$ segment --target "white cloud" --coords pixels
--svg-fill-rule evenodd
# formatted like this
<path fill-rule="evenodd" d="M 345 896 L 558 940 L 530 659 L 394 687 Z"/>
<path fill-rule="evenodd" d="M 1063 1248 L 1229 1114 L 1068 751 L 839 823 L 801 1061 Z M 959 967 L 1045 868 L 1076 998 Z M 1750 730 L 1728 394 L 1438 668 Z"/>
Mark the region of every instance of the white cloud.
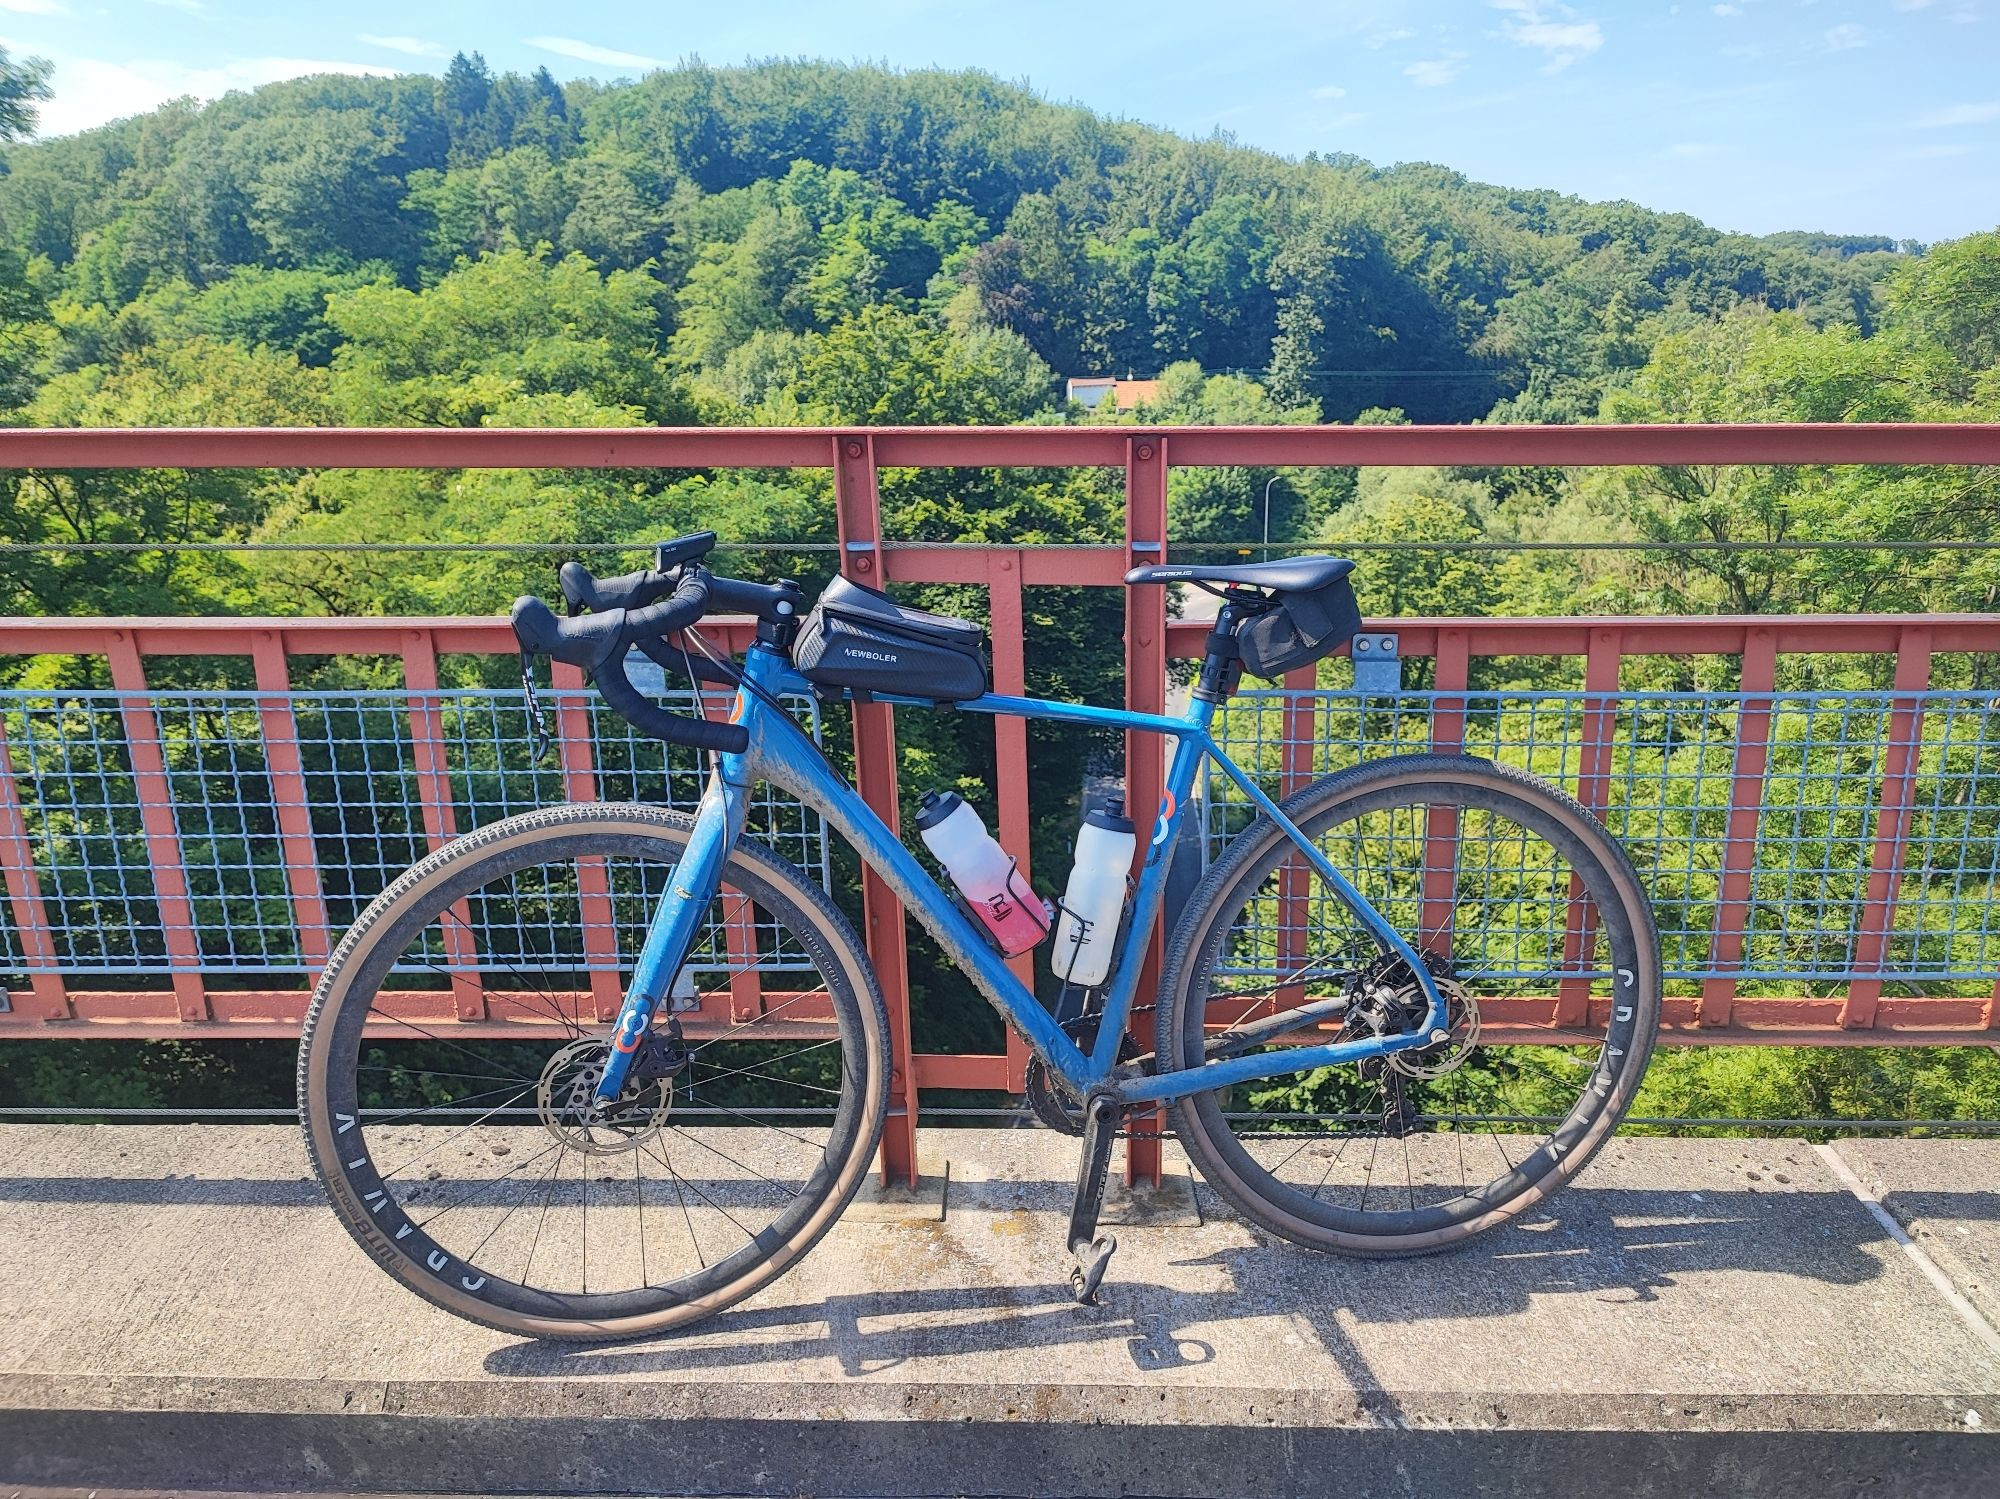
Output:
<path fill-rule="evenodd" d="M 200 68 L 165 60 L 112 61 L 55 54 L 54 99 L 40 106 L 38 135 L 45 137 L 73 133 L 153 109 L 172 99 L 190 96 L 204 100 L 290 78 L 319 74 L 389 77 L 398 70 L 342 61 L 270 57 L 232 60 L 219 66 Z"/>
<path fill-rule="evenodd" d="M 1344 87 L 1329 85 L 1312 90 L 1312 97 L 1321 100 L 1336 100 L 1346 96 L 1347 91 Z"/>
<path fill-rule="evenodd" d="M 0 0 L 0 10 L 15 14 L 39 16 L 64 16 L 69 14 L 67 8 L 57 0 Z"/>
<path fill-rule="evenodd" d="M 1463 54 L 1449 54 L 1440 58 L 1417 61 L 1407 66 L 1403 71 L 1405 76 L 1411 79 L 1418 87 L 1439 87 L 1448 85 L 1464 72 Z"/>
<path fill-rule="evenodd" d="M 1929 8 L 1936 0 L 1892 0 L 1896 10 L 1907 12 L 1912 12 Z"/>
<path fill-rule="evenodd" d="M 1365 39 L 1365 44 L 1372 49 L 1378 49 L 1387 45 L 1412 38 L 1416 34 L 1412 28 L 1400 27 L 1373 33 Z"/>
<path fill-rule="evenodd" d="M 1515 45 L 1544 52 L 1548 59 L 1542 71 L 1550 75 L 1601 49 L 1605 37 L 1597 21 L 1578 19 L 1575 12 L 1565 5 L 1537 0 L 1488 0 L 1492 8 L 1509 14 L 1501 34 Z"/>
<path fill-rule="evenodd" d="M 576 39 L 557 36 L 536 36 L 525 39 L 527 45 L 562 56 L 606 66 L 645 69 L 662 68 L 670 65 L 662 59 L 600 46 Z"/>
<path fill-rule="evenodd" d="M 1834 52 L 1861 49 L 1871 44 L 1871 36 L 1866 27 L 1853 23 L 1844 23 L 1831 28 L 1823 36 L 1825 51 Z"/>
<path fill-rule="evenodd" d="M 1721 17 L 1728 17 L 1740 14 L 1740 9 L 1737 5 L 1729 3 L 1718 3 L 1711 6 L 1713 15 Z"/>
<path fill-rule="evenodd" d="M 2000 100 L 1979 103 L 1955 105 L 1926 114 L 1916 122 L 1921 128 L 1937 128 L 1989 124 L 2000 120 Z"/>
<path fill-rule="evenodd" d="M 356 39 L 364 44 L 413 56 L 429 58 L 444 58 L 450 55 L 448 48 L 441 44 L 410 36 L 394 35 L 380 35 L 365 33 L 357 35 Z"/>

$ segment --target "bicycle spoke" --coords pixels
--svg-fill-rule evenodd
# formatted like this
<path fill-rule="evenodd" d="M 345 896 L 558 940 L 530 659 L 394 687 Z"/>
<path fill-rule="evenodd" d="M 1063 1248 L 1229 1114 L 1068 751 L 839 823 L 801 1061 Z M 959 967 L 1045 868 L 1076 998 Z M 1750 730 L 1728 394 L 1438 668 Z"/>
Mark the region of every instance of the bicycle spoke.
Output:
<path fill-rule="evenodd" d="M 1283 1183 L 1313 1222 L 1354 1234 L 1403 1232 L 1365 1224 L 1420 1219 L 1465 1202 L 1468 1219 L 1525 1188 L 1523 1173 L 1543 1170 L 1522 1153 L 1558 1160 L 1532 1143 L 1588 1118 L 1598 1103 L 1589 1090 L 1607 1037 L 1602 998 L 1593 997 L 1583 1019 L 1539 1024 L 1520 1040 L 1515 996 L 1572 1004 L 1571 983 L 1604 984 L 1615 969 L 1598 888 L 1583 885 L 1560 844 L 1537 829 L 1567 825 L 1540 815 L 1533 793 L 1508 784 L 1489 803 L 1412 771 L 1404 799 L 1330 806 L 1307 832 L 1366 902 L 1412 938 L 1443 987 L 1452 1040 L 1361 1062 L 1311 1067 L 1189 1100 L 1209 1138 L 1236 1142 L 1226 1175 L 1247 1185 Z M 1255 1031 L 1232 1055 L 1279 1057 L 1294 1047 L 1420 1032 L 1428 1020 L 1423 985 L 1361 925 L 1350 907 L 1285 844 L 1273 839 L 1225 892 L 1230 909 L 1212 912 L 1188 980 L 1195 994 L 1177 1007 L 1185 1057 L 1225 1051 L 1241 1031 Z M 1482 1003 L 1510 1006 L 1507 1018 L 1475 1037 L 1469 1027 Z M 1492 1143 L 1484 1151 L 1467 1140 L 1482 1133 Z M 1502 1025 L 1513 1034 L 1497 1044 L 1490 1034 Z"/>
<path fill-rule="evenodd" d="M 583 957 L 584 889 L 603 892 L 621 929 L 641 926 L 677 859 L 685 825 L 632 809 L 576 809 L 569 821 L 602 825 L 621 851 L 646 842 L 630 828 L 652 820 L 673 859 L 604 854 L 547 812 L 524 817 L 522 834 L 488 854 L 468 845 L 466 859 L 491 861 L 486 883 L 437 876 L 433 904 L 403 926 L 357 926 L 360 957 L 377 974 L 425 974 L 414 1004 L 384 979 L 323 1016 L 310 1044 L 335 1047 L 328 1094 L 313 1135 L 316 1160 L 340 1172 L 360 1171 L 366 1149 L 384 1168 L 352 1184 L 374 1223 L 386 1196 L 435 1243 L 421 1255 L 393 1248 L 385 1262 L 401 1279 L 480 1299 L 497 1323 L 532 1331 L 573 1319 L 580 1329 L 635 1316 L 669 1325 L 681 1311 L 696 1316 L 797 1243 L 851 1152 L 861 1148 L 865 1080 L 879 1078 L 879 1058 L 843 1059 L 863 1034 L 848 969 L 815 956 L 853 941 L 803 885 L 790 897 L 780 873 L 773 898 L 733 885 L 701 914 L 691 962 L 719 959 L 713 977 L 741 998 L 746 976 L 764 993 L 782 973 L 786 992 L 689 1046 L 682 1059 L 650 1049 L 614 1101 L 597 1099 L 613 1038 L 584 1014 L 589 992 L 570 971 Z M 486 974 L 499 976 L 478 1031 L 454 1031 L 451 986 L 465 983 L 440 946 L 477 939 Z M 607 917 L 589 906 L 591 955 Z M 756 926 L 748 951 L 737 935 L 746 922 Z M 805 1036 L 790 1016 L 815 1017 Z M 566 850 L 537 863 L 556 839 Z"/>

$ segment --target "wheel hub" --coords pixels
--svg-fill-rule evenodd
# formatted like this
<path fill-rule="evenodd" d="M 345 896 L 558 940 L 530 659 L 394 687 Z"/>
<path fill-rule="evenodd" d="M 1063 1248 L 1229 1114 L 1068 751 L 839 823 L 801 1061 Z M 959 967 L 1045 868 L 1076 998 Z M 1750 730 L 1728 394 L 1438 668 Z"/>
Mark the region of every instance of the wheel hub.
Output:
<path fill-rule="evenodd" d="M 630 1078 L 617 1100 L 599 1100 L 595 1090 L 603 1077 L 610 1054 L 609 1039 L 588 1037 L 570 1043 L 552 1056 L 543 1071 L 537 1087 L 537 1109 L 543 1124 L 558 1140 L 580 1152 L 595 1155 L 614 1155 L 632 1152 L 665 1128 L 673 1101 L 673 1076 Z"/>

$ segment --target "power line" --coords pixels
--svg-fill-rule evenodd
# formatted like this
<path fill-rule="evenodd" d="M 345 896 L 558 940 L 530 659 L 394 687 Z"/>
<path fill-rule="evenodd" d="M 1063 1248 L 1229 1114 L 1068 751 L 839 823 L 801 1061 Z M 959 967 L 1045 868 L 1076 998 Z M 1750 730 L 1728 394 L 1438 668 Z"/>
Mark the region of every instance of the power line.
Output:
<path fill-rule="evenodd" d="M 0 555 L 64 553 L 109 554 L 429 554 L 475 554 L 569 555 L 578 553 L 639 555 L 654 552 L 653 543 L 627 542 L 574 543 L 461 543 L 331 542 L 327 543 L 135 542 L 76 542 L 0 542 Z M 717 551 L 837 552 L 838 543 L 721 542 Z"/>
<path fill-rule="evenodd" d="M 1288 556 L 1307 546 L 1328 547 L 1344 553 L 1417 552 L 1473 553 L 1610 552 L 1688 554 L 1855 552 L 2000 552 L 2000 539 L 1707 541 L 1697 540 L 1603 541 L 1518 540 L 1266 542 L 1255 540 L 1168 542 L 1171 551 L 1282 551 Z M 355 554 L 555 555 L 604 554 L 639 556 L 653 552 L 653 544 L 633 542 L 325 542 L 72 542 L 0 542 L 0 555 Z M 718 552 L 833 553 L 841 550 L 836 542 L 718 542 Z M 887 541 L 884 550 L 988 550 L 1001 544 Z M 1044 544 L 1072 550 L 1124 551 L 1122 545 L 1103 543 L 1025 544 L 1025 551 Z"/>

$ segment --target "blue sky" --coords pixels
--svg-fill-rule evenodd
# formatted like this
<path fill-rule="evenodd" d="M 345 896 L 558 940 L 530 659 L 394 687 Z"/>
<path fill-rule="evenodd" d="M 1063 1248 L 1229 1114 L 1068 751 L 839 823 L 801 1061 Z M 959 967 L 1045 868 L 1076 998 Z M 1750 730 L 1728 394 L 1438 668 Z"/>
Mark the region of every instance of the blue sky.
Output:
<path fill-rule="evenodd" d="M 1698 0 L 1560 4 L 1552 0 L 1449 0 L 1396 4 L 1340 0 L 1144 0 L 1140 3 L 912 0 L 849 6 L 820 0 L 694 6 L 671 0 L 609 0 L 556 6 L 512 0 L 347 0 L 333 5 L 254 0 L 0 0 L 0 44 L 53 61 L 57 99 L 45 110 L 44 133 L 75 131 L 185 93 L 206 97 L 309 71 L 439 70 L 454 49 L 480 50 L 497 70 L 547 65 L 559 78 L 635 76 L 694 54 L 719 65 L 772 54 L 986 69 L 1055 97 L 1194 135 L 1221 127 L 1247 143 L 1289 154 L 1346 150 L 1376 161 L 1435 160 L 1480 179 L 1688 211 L 1729 230 L 1804 228 L 1935 240 L 2000 225 L 2000 0 Z"/>

